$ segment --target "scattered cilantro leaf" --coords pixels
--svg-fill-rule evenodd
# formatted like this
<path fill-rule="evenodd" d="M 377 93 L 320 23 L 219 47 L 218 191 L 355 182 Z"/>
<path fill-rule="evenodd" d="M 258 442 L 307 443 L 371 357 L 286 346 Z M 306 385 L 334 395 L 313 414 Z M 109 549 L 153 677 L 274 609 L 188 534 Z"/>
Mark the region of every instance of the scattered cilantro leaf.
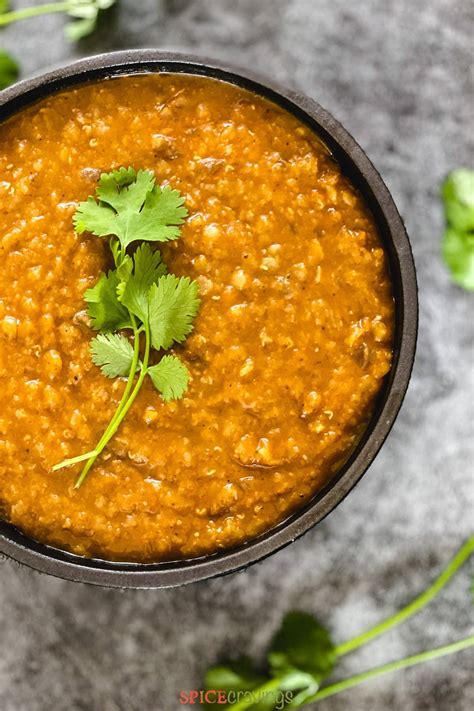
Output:
<path fill-rule="evenodd" d="M 273 639 L 268 656 L 269 666 L 274 676 L 285 677 L 292 677 L 291 683 L 293 689 L 312 681 L 317 685 L 332 672 L 335 659 L 335 648 L 332 642 L 328 631 L 310 614 L 298 611 L 288 612 L 285 617 L 280 628 Z M 295 672 L 302 674 L 301 679 L 294 677 Z"/>
<path fill-rule="evenodd" d="M 72 42 L 77 42 L 93 33 L 96 28 L 98 11 L 94 14 L 89 17 L 83 17 L 79 19 L 75 19 L 72 21 L 67 23 L 64 29 L 64 32 L 67 38 Z M 72 17 L 78 17 L 73 12 L 67 13 Z"/>
<path fill-rule="evenodd" d="M 464 233 L 448 227 L 445 232 L 442 244 L 442 252 L 444 260 L 450 270 L 452 279 L 457 285 L 462 287 L 467 290 L 474 291 L 474 233 Z"/>
<path fill-rule="evenodd" d="M 160 252 L 147 243 L 177 238 L 181 232 L 179 227 L 187 213 L 182 196 L 168 186 L 161 188 L 155 185 L 155 175 L 150 171 L 122 167 L 112 172 L 101 174 L 96 191 L 97 199 L 90 197 L 78 205 L 73 221 L 77 233 L 90 232 L 101 237 L 108 237 L 115 268 L 102 275 L 94 286 L 86 291 L 84 296 L 93 329 L 101 333 L 91 341 L 91 358 L 108 378 L 128 376 L 119 405 L 94 450 L 68 458 L 53 467 L 53 471 L 85 462 L 75 488 L 81 485 L 97 458 L 114 435 L 134 402 L 145 380 L 149 376 L 164 402 L 182 397 L 188 386 L 190 375 L 185 365 L 175 355 L 164 355 L 155 365 L 149 365 L 151 349 L 168 349 L 175 343 L 182 343 L 190 332 L 199 306 L 198 284 L 187 277 L 177 277 L 168 273 Z M 133 345 L 125 335 L 116 332 L 131 329 L 134 338 Z M 133 254 L 127 252 L 128 245 L 140 241 Z M 140 359 L 141 346 L 144 353 Z"/>
<path fill-rule="evenodd" d="M 180 234 L 179 228 L 187 214 L 183 197 L 176 191 L 167 186 L 162 188 L 156 185 L 153 173 L 145 170 L 134 171 L 133 168 L 121 169 L 101 176 L 97 190 L 98 201 L 91 197 L 80 204 L 74 217 L 74 224 L 78 234 L 87 231 L 102 237 L 114 235 L 118 238 L 123 252 L 134 241 L 152 241 L 163 242 L 176 239 Z"/>
<path fill-rule="evenodd" d="M 442 192 L 446 222 L 446 228 L 442 244 L 442 253 L 444 260 L 450 271 L 453 281 L 460 286 L 468 290 L 474 291 L 474 171 L 466 168 L 461 168 L 450 173 L 443 185 Z"/>
<path fill-rule="evenodd" d="M 4 89 L 14 83 L 18 79 L 20 68 L 17 62 L 10 54 L 3 50 L 0 50 L 0 90 Z"/>
<path fill-rule="evenodd" d="M 466 168 L 460 168 L 451 172 L 446 179 L 442 188 L 446 219 L 455 229 L 468 232 L 474 230 L 474 171 Z"/>
<path fill-rule="evenodd" d="M 10 0 L 0 0 L 0 14 L 3 14 L 7 12 L 10 8 Z"/>
<path fill-rule="evenodd" d="M 251 660 L 247 657 L 243 657 L 236 660 L 212 667 L 205 672 L 204 689 L 209 690 L 218 690 L 233 694 L 229 703 L 221 703 L 217 706 L 211 702 L 203 704 L 203 708 L 207 709 L 211 708 L 228 709 L 236 708 L 232 700 L 234 695 L 238 700 L 239 694 L 260 689 L 267 679 L 264 675 L 258 673 L 252 668 Z M 261 694 L 259 699 L 249 707 L 252 711 L 272 711 L 275 707 L 275 697 L 269 694 Z"/>
<path fill-rule="evenodd" d="M 65 28 L 65 33 L 67 38 L 72 41 L 78 41 L 92 33 L 96 29 L 99 16 L 101 11 L 109 9 L 116 4 L 117 0 L 76 0 L 73 7 L 69 10 L 68 15 L 75 19 L 67 24 Z"/>
<path fill-rule="evenodd" d="M 156 283 L 152 285 L 149 294 L 149 321 L 151 332 L 152 344 L 155 349 L 169 349 L 174 342 L 182 343 L 193 328 L 193 320 L 197 313 L 200 304 L 197 283 L 186 277 L 179 277 L 169 274 L 164 276 Z"/>
<path fill-rule="evenodd" d="M 237 660 L 230 661 L 225 664 L 214 666 L 207 670 L 205 677 L 205 689 L 214 689 L 242 691 L 248 691 L 256 688 L 266 681 L 266 677 L 256 672 L 252 667 L 251 660 L 247 657 L 242 657 Z"/>
<path fill-rule="evenodd" d="M 122 335 L 113 333 L 106 333 L 100 334 L 93 339 L 90 346 L 92 359 L 95 365 L 99 366 L 104 374 L 110 378 L 114 378 L 118 376 L 128 376 L 132 364 L 134 352 L 133 348 L 129 340 Z"/>
<path fill-rule="evenodd" d="M 85 292 L 84 297 L 88 307 L 88 313 L 91 319 L 92 328 L 96 330 L 100 330 L 105 332 L 118 330 L 131 327 L 130 315 L 127 309 L 118 299 L 117 293 L 117 289 L 120 283 L 117 271 L 114 270 L 102 275 L 97 283 Z"/>
<path fill-rule="evenodd" d="M 148 368 L 148 372 L 155 387 L 160 393 L 165 402 L 172 400 L 181 398 L 188 387 L 189 373 L 185 365 L 175 356 L 165 354 L 157 364 Z"/>

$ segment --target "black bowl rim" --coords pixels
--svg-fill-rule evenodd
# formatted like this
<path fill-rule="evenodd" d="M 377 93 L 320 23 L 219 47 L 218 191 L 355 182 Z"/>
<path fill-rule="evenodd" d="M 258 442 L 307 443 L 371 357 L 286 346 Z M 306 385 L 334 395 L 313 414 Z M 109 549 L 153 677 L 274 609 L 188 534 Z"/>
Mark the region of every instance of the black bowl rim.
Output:
<path fill-rule="evenodd" d="M 34 102 L 69 86 L 122 75 L 163 72 L 204 75 L 233 83 L 270 99 L 312 126 L 328 145 L 345 169 L 354 174 L 354 181 L 368 199 L 391 252 L 390 261 L 398 272 L 392 275 L 397 314 L 397 332 L 395 338 L 395 357 L 383 399 L 354 454 L 336 476 L 301 510 L 296 512 L 277 526 L 240 547 L 193 559 L 152 564 L 118 563 L 82 557 L 36 542 L 6 522 L 0 522 L 0 552 L 38 571 L 69 580 L 110 587 L 131 588 L 160 588 L 177 586 L 238 571 L 274 553 L 301 536 L 327 515 L 340 503 L 368 469 L 389 433 L 401 406 L 410 379 L 415 353 L 418 323 L 418 302 L 416 276 L 412 252 L 402 219 L 385 184 L 363 150 L 341 124 L 315 101 L 299 92 L 281 86 L 259 75 L 216 60 L 188 54 L 148 49 L 105 53 L 77 61 L 29 80 L 22 81 L 0 93 L 0 122 Z"/>

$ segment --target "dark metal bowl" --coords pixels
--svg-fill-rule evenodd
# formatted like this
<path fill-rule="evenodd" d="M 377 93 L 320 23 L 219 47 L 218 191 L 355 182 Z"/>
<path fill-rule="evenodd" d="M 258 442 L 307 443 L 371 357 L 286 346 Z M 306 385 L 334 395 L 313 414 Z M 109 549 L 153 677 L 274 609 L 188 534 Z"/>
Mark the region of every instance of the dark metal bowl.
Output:
<path fill-rule="evenodd" d="M 152 564 L 118 563 L 80 557 L 34 541 L 6 522 L 0 522 L 0 551 L 18 561 L 42 572 L 67 579 L 106 586 L 144 588 L 176 586 L 236 571 L 268 556 L 302 535 L 329 513 L 357 483 L 374 459 L 395 421 L 410 379 L 416 344 L 418 309 L 416 277 L 409 241 L 403 224 L 388 190 L 378 173 L 362 149 L 339 123 L 315 101 L 299 93 L 283 88 L 245 71 L 235 69 L 214 61 L 198 57 L 152 50 L 134 50 L 100 55 L 80 61 L 30 80 L 22 82 L 0 93 L 0 122 L 32 103 L 65 88 L 120 75 L 163 72 L 202 75 L 226 81 L 265 97 L 289 112 L 313 129 L 324 141 L 345 173 L 363 195 L 375 218 L 389 258 L 396 308 L 396 321 L 393 365 L 388 375 L 375 412 L 365 434 L 347 463 L 309 503 L 272 529 L 240 547 L 200 558 Z"/>

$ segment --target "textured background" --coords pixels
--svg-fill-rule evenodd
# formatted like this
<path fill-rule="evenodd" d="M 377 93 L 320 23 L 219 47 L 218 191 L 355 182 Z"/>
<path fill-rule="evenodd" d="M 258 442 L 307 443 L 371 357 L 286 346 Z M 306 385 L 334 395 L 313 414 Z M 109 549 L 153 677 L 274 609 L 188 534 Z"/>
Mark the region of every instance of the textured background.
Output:
<path fill-rule="evenodd" d="M 397 424 L 377 461 L 355 491 L 326 521 L 293 545 L 245 573 L 176 590 L 142 592 L 103 590 L 48 578 L 7 561 L 0 564 L 1 711 L 173 711 L 178 708 L 178 690 L 199 686 L 202 670 L 221 655 L 240 651 L 261 654 L 284 611 L 296 607 L 312 611 L 330 624 L 338 641 L 350 637 L 396 609 L 426 585 L 472 529 L 474 496 L 473 477 L 472 381 L 473 363 L 472 297 L 451 285 L 438 255 L 443 216 L 438 195 L 440 182 L 449 169 L 474 159 L 467 131 L 474 110 L 472 84 L 472 4 L 467 0 L 364 0 L 356 4 L 340 0 L 122 0 L 94 36 L 73 47 L 62 38 L 63 18 L 52 16 L 12 26 L 0 35 L 0 42 L 20 57 L 26 75 L 66 60 L 105 50 L 149 46 L 189 50 L 252 67 L 311 95 L 338 117 L 362 144 L 386 180 L 405 219 L 416 258 L 420 286 L 421 316 L 418 356 L 411 387 Z M 405 711 L 465 711 L 474 708 L 474 689 L 469 680 L 472 656 L 467 652 L 397 675 L 389 676 L 318 705 L 320 711 L 379 711 L 384 708 Z M 343 671 L 348 673 L 466 635 L 469 623 L 468 576 L 464 570 L 436 602 L 419 616 L 346 660 Z M 16 7 L 34 4 L 34 0 L 13 0 Z"/>

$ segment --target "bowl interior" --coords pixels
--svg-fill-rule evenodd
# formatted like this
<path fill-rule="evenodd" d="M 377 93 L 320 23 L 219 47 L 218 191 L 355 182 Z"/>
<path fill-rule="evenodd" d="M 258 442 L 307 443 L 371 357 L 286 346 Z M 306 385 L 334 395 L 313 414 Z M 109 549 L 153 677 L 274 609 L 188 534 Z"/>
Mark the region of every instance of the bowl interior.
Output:
<path fill-rule="evenodd" d="M 359 190 L 375 219 L 388 256 L 395 303 L 394 360 L 378 398 L 374 413 L 362 438 L 341 470 L 304 506 L 275 527 L 240 547 L 200 558 L 151 564 L 120 563 L 84 558 L 34 541 L 6 522 L 0 520 L 0 551 L 23 563 L 47 573 L 73 580 L 117 587 L 168 587 L 233 572 L 269 555 L 301 535 L 330 512 L 358 481 L 373 460 L 389 432 L 399 410 L 408 384 L 414 358 L 418 316 L 416 278 L 409 242 L 402 222 L 387 188 L 363 151 L 342 126 L 315 102 L 304 96 L 269 83 L 245 72 L 220 65 L 213 61 L 151 50 L 138 50 L 104 55 L 84 60 L 35 79 L 21 83 L 3 92 L 0 98 L 0 122 L 36 101 L 68 87 L 118 76 L 154 72 L 197 74 L 232 83 L 266 98 L 285 109 L 311 128 L 326 145 L 345 174 Z"/>

